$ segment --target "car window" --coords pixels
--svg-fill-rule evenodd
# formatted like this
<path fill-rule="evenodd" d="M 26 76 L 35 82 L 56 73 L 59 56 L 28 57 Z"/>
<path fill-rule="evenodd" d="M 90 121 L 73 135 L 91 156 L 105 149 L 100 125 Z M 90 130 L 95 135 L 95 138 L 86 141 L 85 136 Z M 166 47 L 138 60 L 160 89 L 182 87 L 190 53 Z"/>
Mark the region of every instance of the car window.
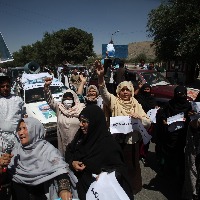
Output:
<path fill-rule="evenodd" d="M 25 90 L 25 103 L 30 103 L 34 102 L 43 101 L 44 99 L 44 94 L 43 87 L 39 88 L 35 88 L 27 90 Z"/>
<path fill-rule="evenodd" d="M 53 94 L 62 93 L 63 91 L 69 89 L 65 86 L 50 86 L 51 93 Z"/>
<path fill-rule="evenodd" d="M 38 87 L 40 88 L 35 88 L 27 90 L 25 90 L 25 103 L 29 103 L 42 101 L 46 100 L 44 98 L 44 94 L 43 87 Z M 68 88 L 64 86 L 60 87 L 61 86 L 50 86 L 51 93 L 53 94 L 62 93 L 64 89 L 65 90 Z"/>
<path fill-rule="evenodd" d="M 157 72 L 143 72 L 142 75 L 148 84 L 153 85 L 167 85 L 171 84 L 168 79 L 165 78 L 161 73 Z"/>

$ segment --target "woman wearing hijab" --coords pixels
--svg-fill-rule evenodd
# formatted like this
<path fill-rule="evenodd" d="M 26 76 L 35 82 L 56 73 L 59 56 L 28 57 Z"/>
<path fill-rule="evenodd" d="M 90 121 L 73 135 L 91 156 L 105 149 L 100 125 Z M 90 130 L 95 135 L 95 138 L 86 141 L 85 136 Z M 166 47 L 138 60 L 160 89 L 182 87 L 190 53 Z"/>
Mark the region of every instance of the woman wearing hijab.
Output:
<path fill-rule="evenodd" d="M 146 84 L 143 84 L 141 88 L 140 87 L 138 94 L 134 96 L 142 106 L 143 110 L 147 113 L 149 110 L 157 108 L 157 103 L 155 99 L 151 94 L 151 87 L 148 83 L 144 83 Z M 140 159 L 145 165 L 146 163 L 146 159 L 145 161 L 148 151 L 150 142 L 148 142 L 145 146 L 143 142 L 144 141 L 140 141 Z M 153 123 L 147 132 L 151 135 L 153 134 L 154 128 Z"/>
<path fill-rule="evenodd" d="M 79 121 L 78 117 L 85 105 L 79 101 L 77 94 L 73 91 L 69 89 L 67 89 L 63 96 L 62 101 L 63 102 L 59 103 L 53 100 L 49 86 L 50 86 L 52 81 L 51 78 L 46 78 L 44 88 L 45 98 L 51 109 L 55 111 L 57 116 L 57 128 L 58 144 L 58 148 L 60 151 L 62 155 L 64 155 L 66 147 L 72 140 L 74 136 L 79 128 Z"/>
<path fill-rule="evenodd" d="M 139 119 L 145 128 L 148 129 L 151 123 L 149 118 L 142 108 L 142 107 L 134 97 L 134 89 L 132 83 L 127 81 L 122 82 L 118 85 L 116 90 L 117 96 L 112 95 L 108 92 L 104 82 L 104 68 L 98 60 L 95 63 L 98 76 L 99 88 L 102 97 L 104 102 L 110 109 L 112 117 L 119 116 L 130 116 L 135 119 Z M 141 135 L 137 130 L 132 133 L 124 135 L 123 133 L 116 136 L 117 141 L 120 143 L 124 153 L 125 158 L 125 162 L 126 162 L 128 166 L 129 174 L 132 180 L 132 187 L 135 194 L 139 192 L 142 188 L 142 184 L 141 171 L 139 161 L 139 143 L 141 139 Z"/>
<path fill-rule="evenodd" d="M 65 156 L 66 160 L 70 167 L 74 172 L 78 179 L 77 187 L 78 195 L 81 200 L 85 200 L 87 192 L 91 183 L 95 181 L 95 179 L 92 174 L 99 175 L 103 171 L 111 172 L 115 170 L 118 175 L 117 178 L 120 184 L 131 200 L 133 199 L 133 195 L 131 191 L 131 187 L 129 186 L 128 179 L 127 170 L 123 158 L 122 152 L 120 147 L 112 136 L 108 131 L 104 114 L 102 110 L 96 105 L 91 105 L 84 108 L 79 117 L 80 123 L 80 128 L 75 136 L 74 140 L 68 145 Z"/>
<path fill-rule="evenodd" d="M 11 161 L 9 171 L 12 175 L 13 187 L 14 195 L 14 199 L 19 200 L 25 199 L 28 200 L 53 200 L 56 198 L 60 197 L 63 199 L 68 199 L 72 197 L 70 180 L 68 174 L 69 170 L 68 165 L 64 160 L 59 151 L 55 147 L 45 140 L 43 140 L 45 134 L 45 130 L 43 126 L 37 119 L 33 118 L 24 118 L 19 121 L 19 124 L 17 130 L 18 137 L 21 143 L 12 151 L 13 157 Z"/>
<path fill-rule="evenodd" d="M 154 109 L 157 105 L 157 103 L 154 97 L 153 95 L 152 97 L 151 91 L 151 87 L 148 83 L 144 83 L 146 84 L 143 84 L 139 91 L 139 92 L 135 97 L 142 106 L 143 110 L 147 113 L 149 110 Z"/>
<path fill-rule="evenodd" d="M 158 129 L 157 134 L 159 137 L 159 144 L 161 148 L 162 161 L 162 168 L 164 167 L 171 173 L 175 173 L 178 177 L 179 182 L 180 180 L 180 186 L 181 188 L 184 180 L 184 167 L 185 165 L 184 150 L 186 143 L 186 138 L 188 126 L 190 120 L 189 115 L 192 110 L 191 104 L 187 99 L 187 88 L 183 86 L 177 86 L 174 90 L 174 96 L 159 113 L 159 117 L 157 121 L 158 125 Z M 168 118 L 181 113 L 184 113 L 184 118 L 185 120 L 182 127 L 176 128 L 173 131 L 168 129 L 169 128 L 167 124 L 167 118 Z"/>
<path fill-rule="evenodd" d="M 86 95 L 84 98 L 83 94 L 84 86 L 86 83 L 86 78 L 82 75 L 80 75 L 80 78 L 81 82 L 77 92 L 77 94 L 81 102 L 83 102 L 87 105 L 97 104 L 99 107 L 103 108 L 103 101 L 100 95 L 99 94 L 98 88 L 94 85 L 89 85 L 86 91 Z"/>

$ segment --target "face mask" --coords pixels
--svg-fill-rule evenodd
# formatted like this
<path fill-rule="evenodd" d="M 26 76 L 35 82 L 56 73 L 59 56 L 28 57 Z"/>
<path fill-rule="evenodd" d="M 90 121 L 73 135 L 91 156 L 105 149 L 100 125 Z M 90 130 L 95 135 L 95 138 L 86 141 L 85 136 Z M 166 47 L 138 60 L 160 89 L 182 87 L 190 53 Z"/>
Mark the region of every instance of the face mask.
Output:
<path fill-rule="evenodd" d="M 73 101 L 74 100 L 65 100 L 64 99 L 63 104 L 67 109 L 72 107 Z"/>

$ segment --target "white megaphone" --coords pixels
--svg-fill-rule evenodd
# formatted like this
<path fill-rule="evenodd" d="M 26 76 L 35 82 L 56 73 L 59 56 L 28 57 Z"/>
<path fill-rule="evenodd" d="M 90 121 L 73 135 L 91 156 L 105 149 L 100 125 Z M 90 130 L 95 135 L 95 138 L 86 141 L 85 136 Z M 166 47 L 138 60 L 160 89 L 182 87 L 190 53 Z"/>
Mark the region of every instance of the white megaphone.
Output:
<path fill-rule="evenodd" d="M 37 62 L 32 61 L 28 63 L 24 66 L 24 71 L 28 74 L 36 74 L 40 72 L 40 68 L 39 64 L 35 63 Z"/>

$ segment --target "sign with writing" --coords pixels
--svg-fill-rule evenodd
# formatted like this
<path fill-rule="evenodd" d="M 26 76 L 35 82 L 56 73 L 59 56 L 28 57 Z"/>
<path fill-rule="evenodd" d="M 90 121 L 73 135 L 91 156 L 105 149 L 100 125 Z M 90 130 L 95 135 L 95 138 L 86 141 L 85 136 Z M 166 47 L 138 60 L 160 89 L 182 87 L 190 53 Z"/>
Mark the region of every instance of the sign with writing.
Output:
<path fill-rule="evenodd" d="M 154 109 L 152 109 L 147 112 L 147 114 L 149 117 L 152 123 L 156 123 L 156 116 L 158 109 L 156 108 Z"/>
<path fill-rule="evenodd" d="M 115 117 L 110 117 L 110 132 L 113 133 L 121 133 L 126 134 L 132 132 L 133 132 L 131 117 L 129 116 L 119 116 Z"/>
<path fill-rule="evenodd" d="M 144 144 L 147 144 L 150 140 L 152 136 L 148 134 L 148 133 L 139 119 L 135 119 L 129 116 L 119 116 L 115 117 L 111 117 L 110 120 L 110 130 L 111 134 L 119 133 L 126 134 L 131 133 L 135 134 L 132 132 L 136 131 L 140 132 L 142 136 Z"/>
<path fill-rule="evenodd" d="M 169 125 L 175 122 L 181 121 L 185 121 L 184 117 L 184 113 L 180 113 L 171 117 L 167 118 L 167 124 Z"/>
<path fill-rule="evenodd" d="M 110 173 L 104 172 L 100 174 L 98 180 L 93 182 L 90 186 L 87 192 L 86 196 L 86 200 L 130 200 L 129 198 L 121 186 L 118 182 L 115 176 L 115 172 Z"/>

